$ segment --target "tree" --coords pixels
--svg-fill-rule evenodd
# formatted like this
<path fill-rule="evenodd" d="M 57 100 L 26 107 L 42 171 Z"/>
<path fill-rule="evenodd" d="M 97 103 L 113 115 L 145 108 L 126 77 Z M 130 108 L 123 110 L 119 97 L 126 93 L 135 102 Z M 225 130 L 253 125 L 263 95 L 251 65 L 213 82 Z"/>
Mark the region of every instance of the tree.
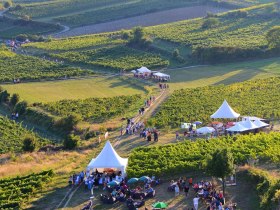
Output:
<path fill-rule="evenodd" d="M 15 107 L 15 112 L 16 112 L 20 115 L 24 114 L 26 111 L 27 106 L 27 102 L 26 101 L 22 101 L 18 103 L 17 103 Z"/>
<path fill-rule="evenodd" d="M 206 170 L 209 175 L 219 178 L 222 178 L 223 186 L 223 195 L 225 195 L 225 180 L 226 176 L 232 175 L 234 170 L 234 161 L 232 153 L 228 150 L 227 149 L 224 149 L 220 150 L 216 150 L 213 154 L 211 159 L 210 157 L 207 161 L 206 166 Z"/>
<path fill-rule="evenodd" d="M 276 49 L 274 48 L 280 49 L 280 26 L 275 26 L 269 30 L 266 35 L 267 43 L 268 41 L 268 46 L 273 49 L 273 48 Z"/>
<path fill-rule="evenodd" d="M 5 1 L 3 5 L 5 9 L 6 7 L 6 9 L 11 7 L 12 6 L 12 2 L 10 1 L 6 1 L 6 3 Z"/>
<path fill-rule="evenodd" d="M 0 92 L 0 102 L 3 103 L 7 102 L 10 96 L 10 94 L 6 91 L 8 90 L 3 90 L 5 91 Z"/>
<path fill-rule="evenodd" d="M 219 20 L 217 18 L 212 17 L 205 19 L 205 20 L 202 25 L 203 26 L 201 27 L 206 29 L 215 27 L 219 24 Z"/>
<path fill-rule="evenodd" d="M 80 137 L 78 136 L 76 136 L 72 134 L 68 135 L 65 139 L 63 143 L 65 149 L 67 149 L 71 150 L 75 148 L 79 145 L 80 141 Z"/>
<path fill-rule="evenodd" d="M 19 94 L 14 93 L 11 98 L 10 101 L 10 103 L 12 106 L 13 107 L 19 102 L 20 98 Z"/>
<path fill-rule="evenodd" d="M 128 45 L 138 47 L 144 48 L 149 46 L 151 44 L 151 40 L 146 37 L 145 36 L 144 29 L 141 27 L 135 27 L 134 29 L 133 27 L 132 35 L 128 43 Z"/>
<path fill-rule="evenodd" d="M 22 146 L 23 151 L 29 152 L 33 152 L 36 148 L 38 143 L 36 138 L 33 136 L 29 135 L 25 137 L 23 141 L 23 148 Z"/>

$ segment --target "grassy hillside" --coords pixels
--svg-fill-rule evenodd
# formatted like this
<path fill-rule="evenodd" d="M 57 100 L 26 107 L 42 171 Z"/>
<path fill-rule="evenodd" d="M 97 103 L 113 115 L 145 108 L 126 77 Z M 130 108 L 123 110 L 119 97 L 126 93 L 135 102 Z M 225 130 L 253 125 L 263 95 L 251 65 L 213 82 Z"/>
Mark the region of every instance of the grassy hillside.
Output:
<path fill-rule="evenodd" d="M 48 78 L 58 78 L 68 76 L 72 76 L 85 75 L 92 74 L 92 72 L 73 67 L 56 62 L 38 58 L 30 56 L 21 55 L 10 52 L 4 48 L 0 48 L 0 82 L 7 81 L 12 82 L 13 79 L 18 78 L 21 80 L 39 79 Z"/>
<path fill-rule="evenodd" d="M 71 26 L 78 26 L 91 24 L 113 20 L 122 18 L 132 16 L 178 7 L 193 5 L 204 1 L 198 0 L 176 0 L 172 1 L 166 0 L 142 0 L 138 1 L 134 0 L 107 0 L 103 1 L 93 0 L 57 0 L 49 2 L 50 1 L 30 1 L 18 0 L 17 3 L 23 6 L 17 7 L 8 12 L 13 15 L 18 16 L 27 15 L 35 19 L 39 19 L 44 20 L 58 22 Z"/>
<path fill-rule="evenodd" d="M 38 102 L 44 102 L 42 103 L 58 101 L 65 99 L 84 99 L 94 97 L 112 97 L 122 95 L 126 95 L 141 94 L 145 92 L 144 88 L 142 86 L 143 84 L 135 82 L 131 83 L 129 79 L 109 78 L 103 77 L 105 78 L 92 78 L 80 80 L 73 80 L 57 81 L 45 82 L 25 83 L 14 85 L 0 85 L 10 93 L 18 93 L 22 99 L 28 101 L 29 103 Z"/>
<path fill-rule="evenodd" d="M 17 35 L 22 34 L 39 35 L 51 33 L 60 30 L 61 28 L 60 26 L 52 24 L 39 22 L 33 21 L 28 21 L 20 19 L 14 19 L 8 18 L 4 16 L 5 17 L 0 17 L 0 38 L 15 38 Z"/>
<path fill-rule="evenodd" d="M 1 154 L 9 152 L 20 152 L 22 151 L 23 141 L 26 135 L 27 136 L 33 136 L 38 140 L 41 145 L 48 142 L 47 141 L 47 140 L 39 137 L 32 132 L 26 129 L 19 124 L 5 117 L 0 116 L 0 154 Z"/>
<path fill-rule="evenodd" d="M 184 89 L 176 91 L 169 97 L 167 101 L 162 104 L 159 111 L 151 121 L 151 123 L 158 127 L 170 126 L 175 127 L 179 127 L 182 122 L 193 122 L 198 120 L 203 122 L 205 125 L 210 121 L 210 117 L 220 106 L 225 98 L 234 110 L 244 116 L 255 116 L 265 118 L 274 118 L 279 119 L 280 115 L 279 99 L 280 99 L 280 77 L 271 77 L 273 78 L 262 79 L 233 84 L 226 86 L 222 85 L 214 86 L 209 86 L 193 89 Z"/>
<path fill-rule="evenodd" d="M 147 28 L 147 32 L 153 36 L 165 41 L 174 43 L 178 45 L 185 45 L 189 50 L 189 55 L 184 58 L 198 60 L 201 62 L 212 62 L 231 61 L 243 59 L 250 57 L 258 57 L 267 55 L 268 45 L 265 36 L 268 30 L 275 26 L 280 24 L 279 8 L 274 4 L 267 4 L 265 5 L 255 6 L 250 8 L 232 11 L 221 15 L 211 15 L 205 18 L 184 21 L 168 24 L 151 27 Z"/>

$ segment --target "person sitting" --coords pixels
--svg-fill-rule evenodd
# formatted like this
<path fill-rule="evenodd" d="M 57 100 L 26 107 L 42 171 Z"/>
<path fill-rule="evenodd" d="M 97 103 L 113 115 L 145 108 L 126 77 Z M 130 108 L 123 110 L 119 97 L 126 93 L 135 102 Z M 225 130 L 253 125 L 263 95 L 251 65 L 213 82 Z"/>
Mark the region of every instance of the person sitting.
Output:
<path fill-rule="evenodd" d="M 117 196 L 117 200 L 121 202 L 124 202 L 125 200 L 125 194 L 121 191 L 119 191 L 119 194 Z"/>
<path fill-rule="evenodd" d="M 93 204 L 91 199 L 89 202 L 89 203 L 84 206 L 81 210 L 89 210 L 92 206 Z"/>
<path fill-rule="evenodd" d="M 115 197 L 117 196 L 117 192 L 116 189 L 114 189 L 111 194 L 114 198 Z"/>
<path fill-rule="evenodd" d="M 155 191 L 152 187 L 148 187 L 150 188 L 146 190 L 146 197 L 151 198 L 155 196 Z"/>

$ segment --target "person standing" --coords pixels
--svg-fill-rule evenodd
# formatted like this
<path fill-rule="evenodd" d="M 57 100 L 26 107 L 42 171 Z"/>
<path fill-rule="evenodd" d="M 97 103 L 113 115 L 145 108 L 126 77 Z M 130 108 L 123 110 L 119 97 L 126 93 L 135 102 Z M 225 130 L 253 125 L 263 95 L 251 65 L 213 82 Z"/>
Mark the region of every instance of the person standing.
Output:
<path fill-rule="evenodd" d="M 179 195 L 180 191 L 180 189 L 178 185 L 179 184 L 176 184 L 175 189 L 175 197 Z"/>
<path fill-rule="evenodd" d="M 199 198 L 197 195 L 193 200 L 193 202 L 195 210 L 198 210 L 198 204 Z"/>
<path fill-rule="evenodd" d="M 158 140 L 158 132 L 156 131 L 154 131 L 154 142 L 157 142 Z"/>

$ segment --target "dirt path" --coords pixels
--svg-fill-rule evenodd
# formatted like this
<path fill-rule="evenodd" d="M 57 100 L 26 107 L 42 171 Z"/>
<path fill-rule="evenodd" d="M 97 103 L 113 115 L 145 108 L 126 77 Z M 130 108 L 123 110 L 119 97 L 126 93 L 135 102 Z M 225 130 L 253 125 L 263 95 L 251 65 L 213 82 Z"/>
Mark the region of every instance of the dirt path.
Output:
<path fill-rule="evenodd" d="M 109 22 L 80 27 L 75 28 L 65 32 L 54 35 L 55 38 L 74 36 L 99 33 L 106 32 L 110 32 L 119 30 L 124 29 L 128 29 L 132 28 L 136 26 L 150 26 L 168 23 L 183 20 L 201 17 L 205 16 L 209 12 L 214 13 L 218 13 L 227 11 L 227 9 L 219 8 L 208 6 L 195 6 L 191 7 L 187 7 L 174 9 L 158 12 L 142 15 L 134 17 L 117 20 Z"/>

